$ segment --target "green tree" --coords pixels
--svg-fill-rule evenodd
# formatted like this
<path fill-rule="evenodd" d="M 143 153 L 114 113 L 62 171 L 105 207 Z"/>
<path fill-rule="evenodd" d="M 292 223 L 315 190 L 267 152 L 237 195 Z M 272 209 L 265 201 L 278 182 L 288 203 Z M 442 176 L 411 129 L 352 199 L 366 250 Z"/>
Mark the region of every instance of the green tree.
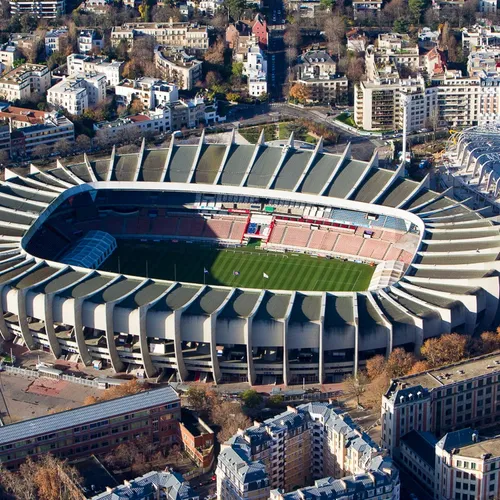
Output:
<path fill-rule="evenodd" d="M 245 8 L 245 0 L 224 0 L 224 4 L 223 4 L 229 15 L 231 17 L 234 19 L 239 19 Z"/>
<path fill-rule="evenodd" d="M 200 413 L 207 412 L 209 408 L 210 399 L 208 393 L 204 387 L 192 385 L 186 392 L 187 402 L 188 406 L 194 410 Z"/>
<path fill-rule="evenodd" d="M 425 1 L 423 0 L 408 0 L 408 7 L 412 21 L 417 24 L 421 21 L 423 13 L 425 9 Z"/>
<path fill-rule="evenodd" d="M 284 401 L 284 397 L 280 394 L 276 394 L 271 396 L 270 396 L 267 401 L 269 406 L 272 407 L 280 406 Z"/>
<path fill-rule="evenodd" d="M 394 31 L 398 33 L 408 33 L 408 29 L 409 27 L 408 22 L 404 19 L 396 19 L 394 23 Z"/>
<path fill-rule="evenodd" d="M 243 70 L 244 66 L 242 62 L 234 62 L 232 65 L 232 75 L 241 77 L 243 73 Z"/>
<path fill-rule="evenodd" d="M 261 395 L 256 391 L 251 389 L 245 391 L 241 394 L 241 398 L 245 406 L 249 408 L 253 408 L 257 407 L 261 404 L 263 399 Z"/>

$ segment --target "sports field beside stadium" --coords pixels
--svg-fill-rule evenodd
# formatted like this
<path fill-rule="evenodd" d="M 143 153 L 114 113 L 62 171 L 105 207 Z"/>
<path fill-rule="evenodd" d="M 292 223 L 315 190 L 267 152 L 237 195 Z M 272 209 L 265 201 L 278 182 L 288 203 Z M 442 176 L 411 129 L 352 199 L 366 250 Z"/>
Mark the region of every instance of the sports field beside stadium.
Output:
<path fill-rule="evenodd" d="M 268 252 L 251 247 L 243 247 L 226 249 L 202 244 L 165 241 L 161 242 L 143 242 L 136 240 L 117 240 L 118 247 L 102 266 L 101 270 L 159 279 L 247 288 L 314 291 L 366 291 L 375 268 L 369 265 L 334 259 L 329 259 L 300 254 Z"/>

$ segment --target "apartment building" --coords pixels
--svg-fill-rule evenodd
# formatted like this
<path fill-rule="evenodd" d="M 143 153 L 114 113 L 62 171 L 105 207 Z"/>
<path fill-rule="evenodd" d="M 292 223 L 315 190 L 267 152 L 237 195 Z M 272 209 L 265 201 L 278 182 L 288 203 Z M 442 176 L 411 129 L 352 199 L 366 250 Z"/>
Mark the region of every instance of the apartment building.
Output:
<path fill-rule="evenodd" d="M 329 104 L 332 103 L 347 103 L 348 81 L 346 77 L 341 76 L 336 73 L 336 64 L 326 51 L 320 50 L 312 50 L 303 54 L 299 59 L 299 63 L 294 69 L 296 77 L 295 81 L 305 86 L 308 90 L 308 102 Z"/>
<path fill-rule="evenodd" d="M 198 3 L 193 0 L 187 0 L 187 5 L 191 7 L 194 11 L 195 7 L 202 15 L 206 15 L 213 16 L 217 11 L 221 9 L 223 4 L 223 0 L 200 0 Z"/>
<path fill-rule="evenodd" d="M 73 77 L 79 74 L 96 73 L 104 74 L 106 78 L 106 84 L 109 86 L 117 86 L 121 80 L 121 76 L 124 64 L 124 62 L 115 60 L 110 61 L 105 57 L 94 56 L 81 54 L 70 54 L 67 58 L 67 64 L 68 76 Z"/>
<path fill-rule="evenodd" d="M 224 119 L 218 116 L 217 111 L 218 107 L 216 102 L 206 103 L 202 96 L 196 96 L 195 98 L 187 100 L 181 99 L 173 103 L 169 106 L 171 113 L 171 126 L 172 130 L 179 130 L 183 128 L 193 128 L 197 127 L 201 124 L 206 125 L 212 125 L 218 122 L 222 122 Z"/>
<path fill-rule="evenodd" d="M 39 33 L 35 32 L 29 33 L 11 33 L 9 37 L 9 44 L 15 46 L 23 54 L 27 54 L 32 53 L 37 50 L 40 44 L 43 43 L 44 39 Z"/>
<path fill-rule="evenodd" d="M 378 15 L 382 8 L 383 0 L 353 0 L 353 9 L 354 19 L 357 19 L 360 13 L 372 15 Z"/>
<path fill-rule="evenodd" d="M 287 6 L 290 10 L 299 14 L 301 18 L 313 18 L 322 10 L 322 6 L 320 0 L 290 0 L 287 2 Z M 281 23 L 282 19 L 279 20 Z"/>
<path fill-rule="evenodd" d="M 500 421 L 500 353 L 493 353 L 465 361 L 392 381 L 391 386 L 382 399 L 381 419 L 382 423 L 382 446 L 388 449 L 392 456 L 398 456 L 401 438 L 412 430 L 431 432 L 439 437 L 450 431 L 467 426 L 479 428 L 492 425 Z"/>
<path fill-rule="evenodd" d="M 258 97 L 267 92 L 267 60 L 262 50 L 257 44 L 248 48 L 245 61 L 243 67 L 243 74 L 247 76 L 248 88 L 249 95 L 256 97 Z"/>
<path fill-rule="evenodd" d="M 495 49 L 500 47 L 500 26 L 477 24 L 471 27 L 464 27 L 462 30 L 462 44 L 463 48 L 467 49 L 471 52 L 477 51 L 479 49 L 486 49 L 490 48 Z"/>
<path fill-rule="evenodd" d="M 66 12 L 66 4 L 65 0 L 39 0 L 35 1 L 27 0 L 10 0 L 9 3 L 11 16 L 21 16 L 25 14 L 33 15 L 39 18 L 54 19 Z"/>
<path fill-rule="evenodd" d="M 250 453 L 249 446 L 239 439 L 231 438 L 228 442 L 221 445 L 221 450 L 218 459 L 216 472 L 217 480 L 217 500 L 244 500 L 248 499 L 257 500 L 265 500 L 269 499 L 270 489 L 268 476 L 265 465 L 261 462 L 255 461 L 250 458 Z"/>
<path fill-rule="evenodd" d="M 0 65 L 1 71 L 10 71 L 13 67 L 14 61 L 20 58 L 21 54 L 17 47 L 7 43 L 0 46 Z"/>
<path fill-rule="evenodd" d="M 176 49 L 172 49 L 161 47 L 156 47 L 154 55 L 155 65 L 160 71 L 163 79 L 174 84 L 181 90 L 192 90 L 196 82 L 202 78 L 202 68 L 203 62 L 188 54 L 184 50 Z"/>
<path fill-rule="evenodd" d="M 288 407 L 287 411 L 261 423 L 256 423 L 245 430 L 241 430 L 226 443 L 227 447 L 237 450 L 245 450 L 246 464 L 257 464 L 260 471 L 264 467 L 271 488 L 288 492 L 309 484 L 315 479 L 330 476 L 335 479 L 351 474 L 361 474 L 368 470 L 373 459 L 381 453 L 380 449 L 369 437 L 358 430 L 353 422 L 348 416 L 334 410 L 333 406 L 325 403 L 309 403 L 296 408 Z M 227 485 L 232 481 L 226 475 L 223 467 L 217 466 L 218 486 Z M 233 485 L 235 490 L 241 490 L 241 485 Z"/>
<path fill-rule="evenodd" d="M 141 392 L 134 395 L 81 407 L 51 415 L 31 419 L 0 427 L 0 462 L 9 469 L 17 468 L 28 456 L 35 458 L 42 454 L 49 452 L 60 458 L 71 459 L 96 453 L 106 453 L 123 442 L 141 435 L 152 442 L 157 442 L 167 445 L 178 442 L 178 423 L 181 413 L 179 396 L 169 385 L 155 390 Z"/>
<path fill-rule="evenodd" d="M 45 93 L 50 86 L 51 78 L 49 69 L 45 65 L 25 63 L 10 71 L 3 74 L 0 78 L 0 95 L 2 100 L 9 101 L 28 99 L 37 94 L 41 95 Z"/>
<path fill-rule="evenodd" d="M 9 141 L 12 145 L 12 157 L 21 157 L 30 156 L 38 145 L 45 145 L 52 146 L 58 141 L 62 140 L 73 142 L 75 138 L 73 123 L 63 115 L 57 112 L 47 112 L 16 107 L 8 105 L 0 105 L 0 119 L 9 123 Z M 0 149 L 2 149 L 2 144 L 0 144 Z"/>
<path fill-rule="evenodd" d="M 154 38 L 156 44 L 183 49 L 189 51 L 206 51 L 209 47 L 209 27 L 185 22 L 175 22 L 171 20 L 169 23 L 127 23 L 121 26 L 117 26 L 113 27 L 111 35 L 111 44 L 116 47 L 123 40 L 131 47 L 135 39 L 142 36 L 150 36 Z"/>
<path fill-rule="evenodd" d="M 89 500 L 115 500 L 122 499 L 145 500 L 161 499 L 168 500 L 199 500 L 199 496 L 191 487 L 181 474 L 176 472 L 160 471 L 153 471 L 113 488 L 107 488 L 107 491 L 93 497 Z"/>
<path fill-rule="evenodd" d="M 375 498 L 378 500 L 399 500 L 400 496 L 400 490 L 399 473 L 391 461 L 378 456 L 371 464 L 369 469 L 363 473 L 336 479 L 329 477 L 323 478 L 315 481 L 313 486 L 302 488 L 292 492 L 286 493 L 279 489 L 270 491 L 270 500 L 300 500 L 316 498 L 320 498 L 326 500 L 350 500 L 354 498 Z"/>
<path fill-rule="evenodd" d="M 101 35 L 99 34 L 97 30 L 91 29 L 80 30 L 77 41 L 78 48 L 79 54 L 87 54 L 100 52 L 104 46 L 104 42 Z"/>
<path fill-rule="evenodd" d="M 89 73 L 87 74 L 79 74 L 73 77 L 67 77 L 49 89 L 47 93 L 47 102 L 57 107 L 63 108 L 73 115 L 81 115 L 84 111 L 90 107 L 98 104 L 104 100 L 106 96 L 106 78 L 104 74 L 98 73 Z"/>
<path fill-rule="evenodd" d="M 46 33 L 45 38 L 45 47 L 46 57 L 50 56 L 53 52 L 64 52 L 68 45 L 68 30 L 66 27 L 62 27 L 50 31 Z"/>
<path fill-rule="evenodd" d="M 179 428 L 182 442 L 184 445 L 185 450 L 192 460 L 197 466 L 207 472 L 212 467 L 214 459 L 214 453 L 215 435 L 212 429 L 196 414 L 186 409 L 183 409 Z"/>
<path fill-rule="evenodd" d="M 11 135 L 10 124 L 5 119 L 0 122 L 0 151 L 6 151 L 10 158 L 11 152 Z"/>
<path fill-rule="evenodd" d="M 130 104 L 135 99 L 140 100 L 143 104 L 145 109 L 153 110 L 161 106 L 175 102 L 179 99 L 177 86 L 162 80 L 150 77 L 143 77 L 133 80 L 127 79 L 122 81 L 119 85 L 115 86 L 115 94 L 120 101 L 125 105 Z"/>

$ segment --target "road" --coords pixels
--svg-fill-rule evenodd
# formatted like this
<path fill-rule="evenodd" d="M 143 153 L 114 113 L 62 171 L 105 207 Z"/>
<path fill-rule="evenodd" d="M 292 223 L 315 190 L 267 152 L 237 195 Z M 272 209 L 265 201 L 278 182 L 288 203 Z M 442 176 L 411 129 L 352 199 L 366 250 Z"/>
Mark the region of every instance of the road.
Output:
<path fill-rule="evenodd" d="M 304 119 L 323 124 L 332 129 L 339 135 L 338 144 L 334 146 L 330 146 L 324 149 L 330 152 L 337 153 L 343 151 L 347 143 L 351 141 L 352 153 L 353 157 L 362 161 L 368 161 L 371 157 L 375 148 L 379 146 L 383 145 L 383 141 L 353 134 L 342 129 L 336 126 L 332 118 L 325 116 L 329 108 L 317 108 L 313 109 L 303 108 L 298 108 L 291 106 L 286 103 L 273 103 L 269 104 L 265 103 L 260 105 L 239 105 L 235 106 L 228 112 L 226 126 L 230 122 L 234 122 L 240 126 L 248 126 L 261 125 L 266 123 L 277 122 L 286 118 Z"/>

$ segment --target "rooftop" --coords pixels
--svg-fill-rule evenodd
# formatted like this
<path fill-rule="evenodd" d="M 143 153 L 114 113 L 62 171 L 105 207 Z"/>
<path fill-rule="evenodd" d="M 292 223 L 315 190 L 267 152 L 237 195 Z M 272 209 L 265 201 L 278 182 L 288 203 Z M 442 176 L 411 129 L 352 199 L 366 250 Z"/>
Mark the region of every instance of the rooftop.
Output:
<path fill-rule="evenodd" d="M 500 436 L 495 438 L 489 439 L 482 441 L 477 442 L 464 447 L 460 448 L 459 455 L 464 457 L 473 458 L 486 458 L 485 455 L 491 455 L 491 457 L 500 457 Z"/>
<path fill-rule="evenodd" d="M 115 416 L 179 401 L 178 395 L 169 385 L 155 390 L 144 391 L 137 394 L 61 412 L 56 414 L 44 416 L 0 427 L 0 445 L 14 442 L 50 433 Z"/>

